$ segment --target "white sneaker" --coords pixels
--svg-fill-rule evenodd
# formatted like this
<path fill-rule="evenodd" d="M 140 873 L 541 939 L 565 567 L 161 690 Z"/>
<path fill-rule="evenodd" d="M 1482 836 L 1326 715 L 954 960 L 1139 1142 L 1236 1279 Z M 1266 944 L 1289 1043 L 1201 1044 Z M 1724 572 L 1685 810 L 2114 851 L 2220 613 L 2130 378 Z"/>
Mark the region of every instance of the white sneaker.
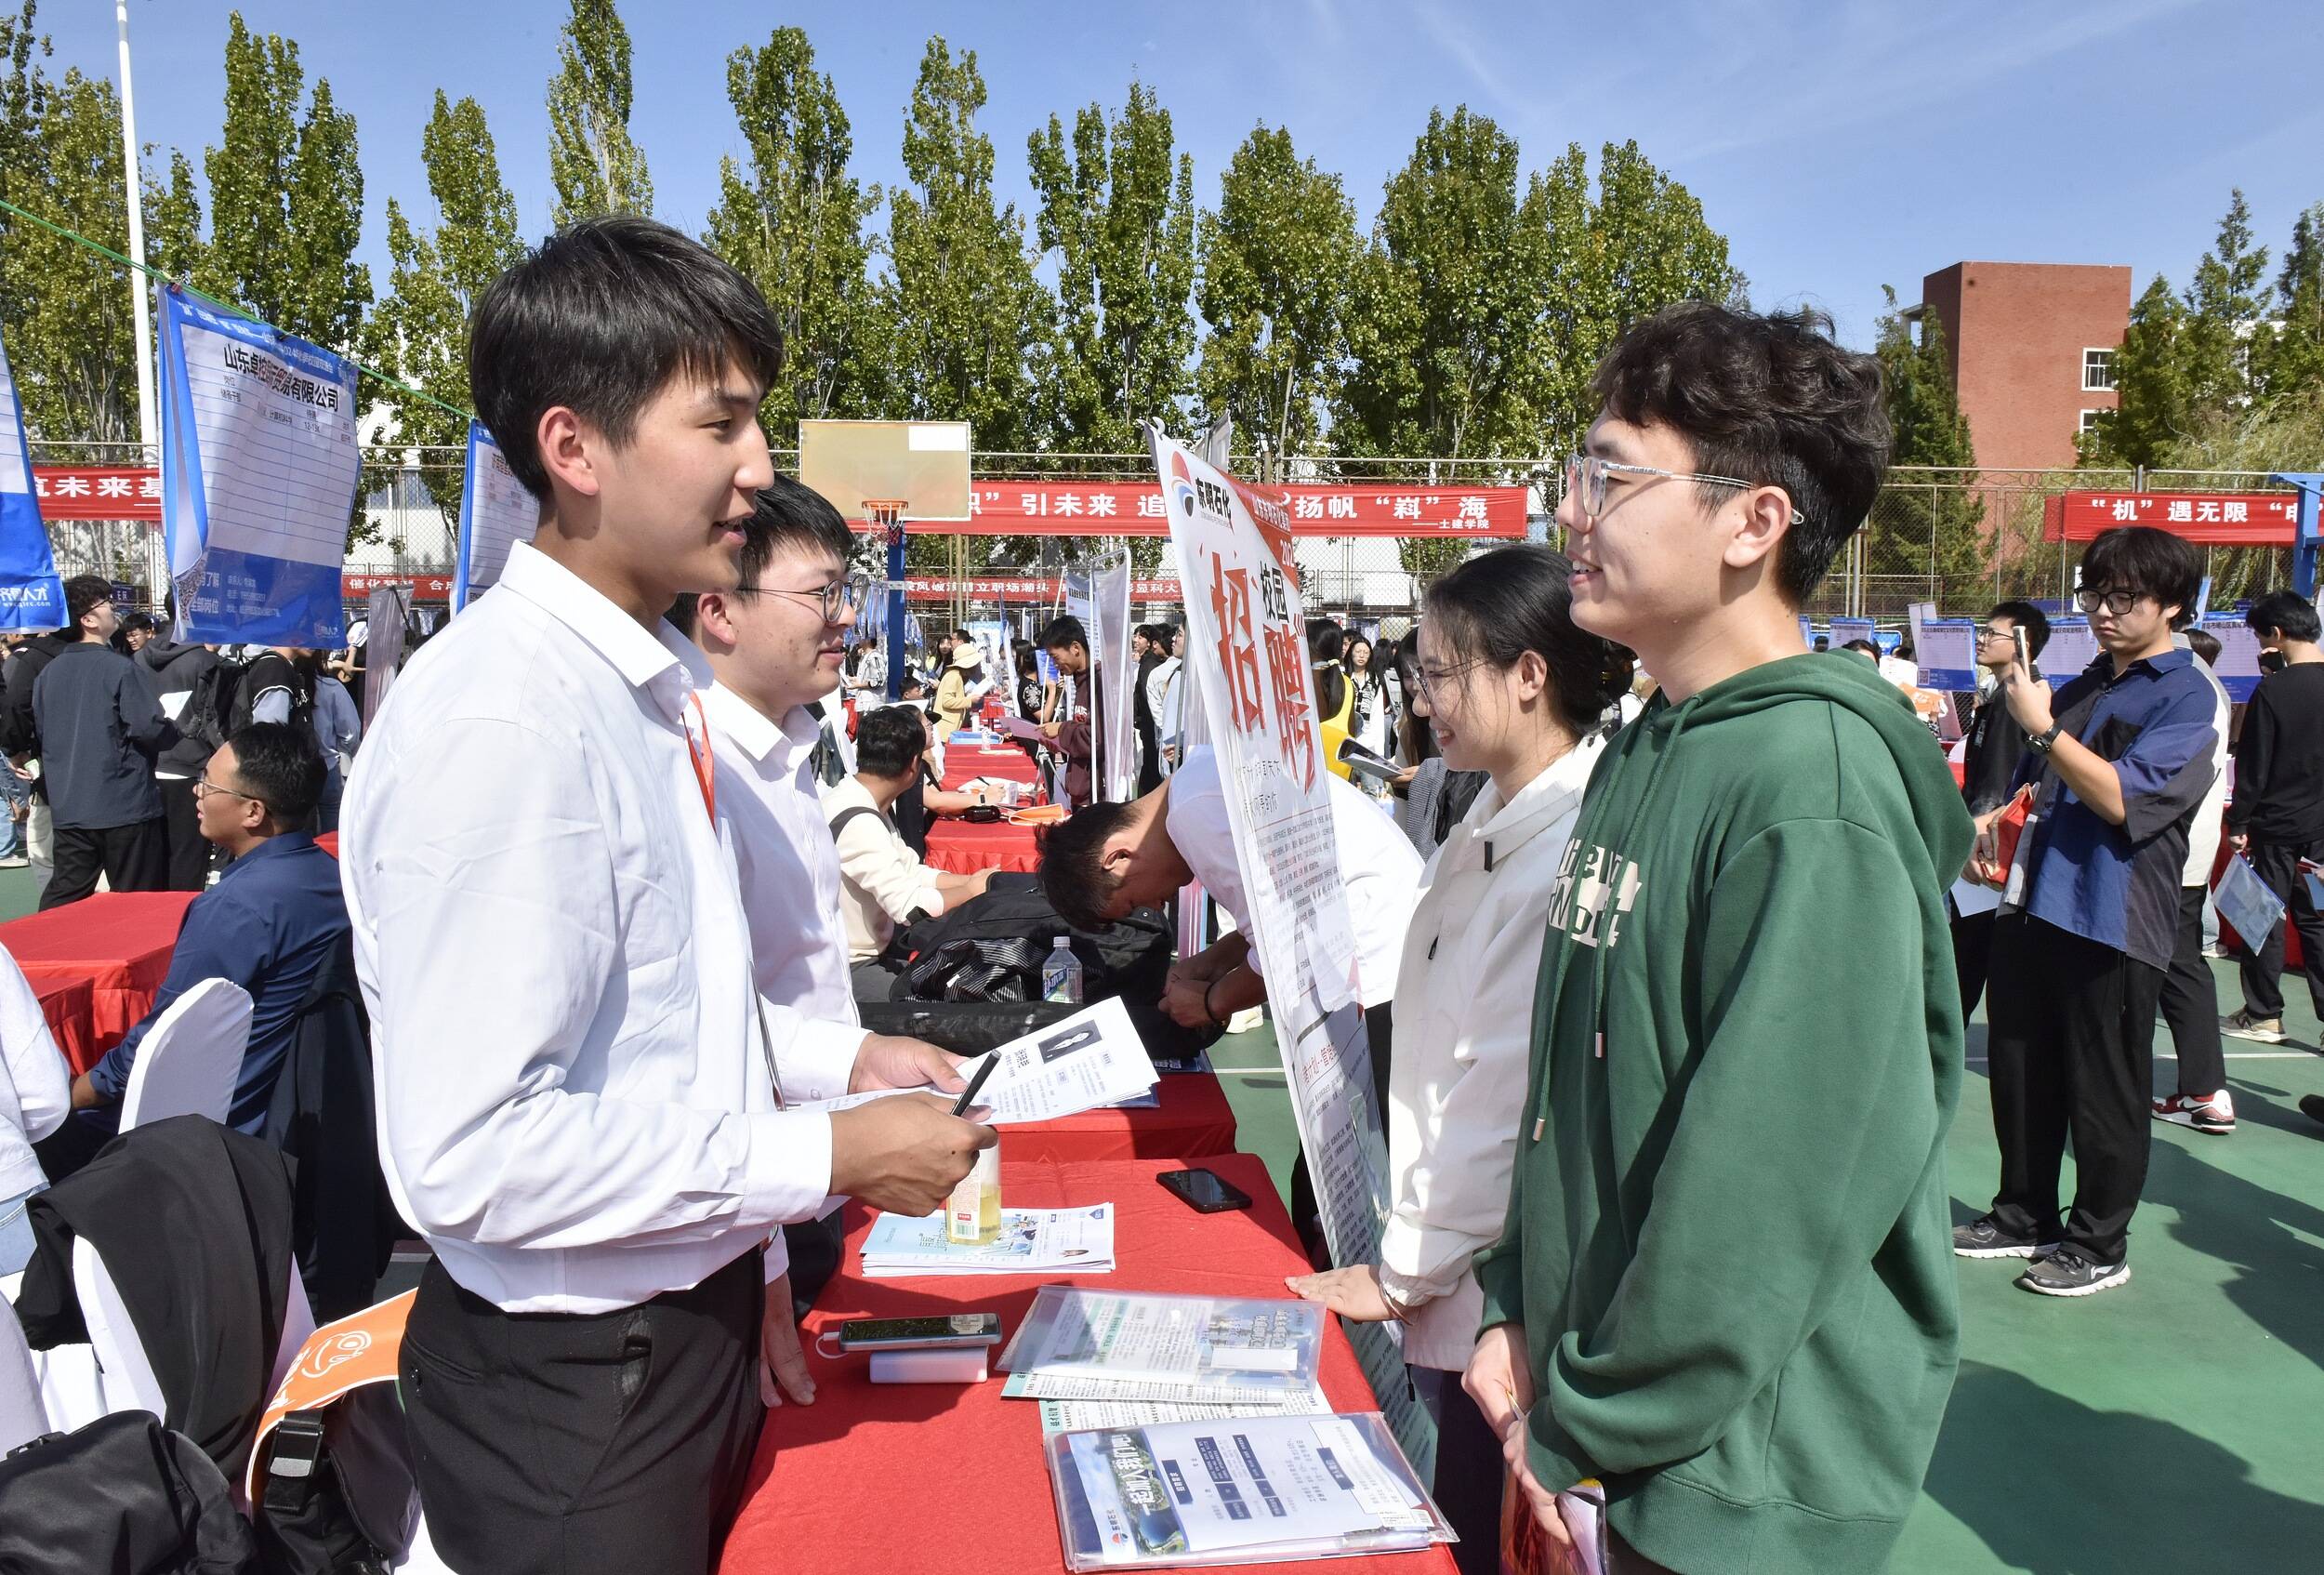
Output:
<path fill-rule="evenodd" d="M 25 855 L 8 855 L 0 858 L 0 868 L 21 868 L 29 867 L 30 861 Z"/>

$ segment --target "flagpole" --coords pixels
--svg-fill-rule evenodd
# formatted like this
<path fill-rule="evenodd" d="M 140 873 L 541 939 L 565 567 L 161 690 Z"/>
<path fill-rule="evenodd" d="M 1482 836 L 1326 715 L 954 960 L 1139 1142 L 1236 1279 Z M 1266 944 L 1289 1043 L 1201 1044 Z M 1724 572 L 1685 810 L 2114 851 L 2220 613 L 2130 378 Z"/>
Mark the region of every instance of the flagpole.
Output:
<path fill-rule="evenodd" d="M 115 0 L 123 138 L 123 163 L 127 229 L 127 255 L 141 263 L 145 260 L 139 151 L 134 111 L 127 0 Z M 149 285 L 144 275 L 132 270 L 127 282 L 132 294 L 136 341 L 135 351 L 142 465 L 159 464 L 159 435 L 155 405 L 155 366 Z M 158 612 L 168 578 L 161 531 L 152 531 L 148 546 L 150 592 Z"/>

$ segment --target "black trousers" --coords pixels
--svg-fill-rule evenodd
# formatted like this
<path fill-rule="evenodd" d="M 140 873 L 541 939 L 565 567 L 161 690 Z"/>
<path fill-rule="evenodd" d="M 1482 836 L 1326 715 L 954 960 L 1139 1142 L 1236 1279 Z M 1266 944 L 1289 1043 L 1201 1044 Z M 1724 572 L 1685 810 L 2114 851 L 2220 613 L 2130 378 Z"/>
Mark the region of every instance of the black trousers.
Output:
<path fill-rule="evenodd" d="M 42 911 L 94 894 L 101 874 L 112 892 L 149 892 L 165 889 L 167 863 L 164 820 L 157 818 L 126 826 L 99 828 L 54 827 L 54 873 L 39 903 Z"/>
<path fill-rule="evenodd" d="M 193 780 L 188 779 L 156 779 L 163 801 L 166 867 L 165 890 L 200 892 L 206 887 L 212 854 L 211 845 L 200 835 Z"/>
<path fill-rule="evenodd" d="M 1499 1524 L 1506 1470 L 1499 1439 L 1462 1385 L 1462 1373 L 1415 1366 L 1407 1369 L 1415 1394 L 1437 1427 L 1437 1450 L 1432 1496 L 1460 1540 L 1450 1548 L 1460 1575 L 1500 1575 Z"/>
<path fill-rule="evenodd" d="M 2199 885 L 2182 888 L 2172 966 L 2166 973 L 2159 999 L 2161 1016 L 2171 1031 L 2177 1055 L 2177 1091 L 2187 1098 L 2209 1097 L 2226 1086 L 2215 979 L 2202 952 L 2202 912 L 2209 888 Z"/>
<path fill-rule="evenodd" d="M 2005 1229 L 2073 1245 L 2102 1264 L 2119 1264 L 2127 1253 L 2128 1224 L 2142 1194 L 2148 1161 L 2154 1021 L 2164 973 L 2115 949 L 2017 912 L 1996 920 L 1988 982 L 1988 1052 L 1993 1115 L 2000 1156 L 2000 1185 L 1992 1210 Z M 2069 1133 L 2077 1160 L 2077 1184 L 2070 1211 L 2061 1221 L 2058 1189 Z"/>
<path fill-rule="evenodd" d="M 2319 1016 L 2324 1016 L 2324 920 L 2296 869 L 2302 856 L 2324 864 L 2324 839 L 2304 845 L 2263 843 L 2254 839 L 2246 853 L 2259 879 L 2289 905 L 2284 920 L 2271 930 L 2264 945 L 2245 954 L 2240 970 L 2246 1008 L 2255 1018 L 2280 1018 L 2283 1009 L 2280 978 L 2285 963 L 2285 928 L 2297 925 L 2304 951 L 2304 960 L 2313 1005 Z"/>
<path fill-rule="evenodd" d="M 1974 915 L 1952 917 L 1950 928 L 1964 1026 L 1985 993 L 1996 909 Z"/>
<path fill-rule="evenodd" d="M 400 1378 L 430 1542 L 448 1565 L 464 1575 L 706 1575 L 739 1508 L 762 1416 L 755 1372 L 763 1295 L 761 1253 L 752 1249 L 691 1290 L 667 1293 L 635 1307 L 590 1316 L 508 1314 L 459 1288 L 437 1263 L 425 1270 L 402 1348 Z"/>

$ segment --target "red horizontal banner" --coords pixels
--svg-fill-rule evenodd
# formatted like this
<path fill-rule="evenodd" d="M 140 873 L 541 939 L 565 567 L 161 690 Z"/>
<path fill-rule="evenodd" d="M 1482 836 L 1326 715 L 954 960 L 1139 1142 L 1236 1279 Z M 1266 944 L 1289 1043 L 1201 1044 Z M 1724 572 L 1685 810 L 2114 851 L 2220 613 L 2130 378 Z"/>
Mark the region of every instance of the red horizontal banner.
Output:
<path fill-rule="evenodd" d="M 452 576 L 384 573 L 349 573 L 342 576 L 343 594 L 350 601 L 366 599 L 373 589 L 390 587 L 402 587 L 410 589 L 414 602 L 450 602 L 454 581 Z"/>
<path fill-rule="evenodd" d="M 40 511 L 45 521 L 145 521 L 158 523 L 162 518 L 162 484 L 158 471 L 150 468 L 70 467 L 33 467 L 34 487 Z"/>
<path fill-rule="evenodd" d="M 959 595 L 972 601 L 1032 604 L 1055 603 L 1062 594 L 1061 580 L 1054 577 L 1021 576 L 985 576 L 962 580 L 906 579 L 904 592 L 909 602 L 947 602 Z M 1133 602 L 1182 602 L 1182 588 L 1178 578 L 1132 578 L 1129 595 Z"/>
<path fill-rule="evenodd" d="M 2204 494 L 2071 491 L 2045 500 L 2043 533 L 2047 540 L 2088 541 L 2108 529 L 2135 524 L 2159 528 L 2200 546 L 2292 546 L 2296 524 L 2298 495 L 2279 493 Z"/>
<path fill-rule="evenodd" d="M 1524 538 L 1529 489 L 1523 486 L 1291 485 L 1253 490 L 1280 494 L 1297 536 L 1349 536 Z M 911 534 L 956 535 L 1161 536 L 1169 528 L 1161 489 L 1153 482 L 975 481 L 971 487 L 971 519 L 966 522 L 905 522 Z"/>

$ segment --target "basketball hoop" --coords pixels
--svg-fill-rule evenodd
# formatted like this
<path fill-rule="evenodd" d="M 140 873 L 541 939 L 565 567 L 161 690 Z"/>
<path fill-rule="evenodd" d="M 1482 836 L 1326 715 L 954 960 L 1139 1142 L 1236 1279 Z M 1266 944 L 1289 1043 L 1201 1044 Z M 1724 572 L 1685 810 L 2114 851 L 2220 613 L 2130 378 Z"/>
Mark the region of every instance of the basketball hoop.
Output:
<path fill-rule="evenodd" d="M 861 502 L 868 522 L 883 530 L 893 528 L 898 523 L 906 500 L 897 499 L 867 499 Z"/>

